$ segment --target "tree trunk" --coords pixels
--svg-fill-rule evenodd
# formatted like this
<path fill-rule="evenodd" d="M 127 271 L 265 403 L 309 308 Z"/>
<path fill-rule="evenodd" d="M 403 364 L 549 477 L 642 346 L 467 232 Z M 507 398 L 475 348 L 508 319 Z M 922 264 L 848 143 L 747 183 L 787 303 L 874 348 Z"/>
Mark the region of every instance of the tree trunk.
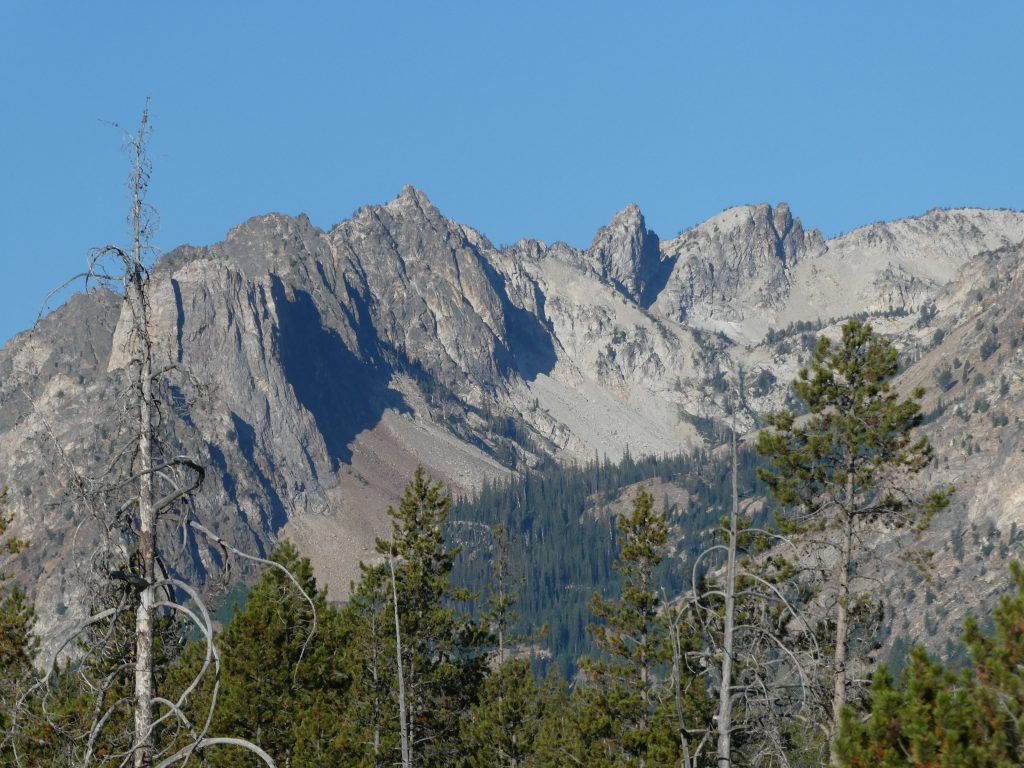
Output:
<path fill-rule="evenodd" d="M 679 634 L 678 616 L 676 621 L 670 621 L 669 631 L 672 648 L 672 662 L 671 679 L 680 746 L 684 761 L 684 768 L 691 768 L 691 761 L 683 707 L 681 679 L 682 671 L 682 659 L 681 644 Z M 672 610 L 669 605 L 668 610 Z"/>
<path fill-rule="evenodd" d="M 381 660 L 380 655 L 380 644 L 378 639 L 380 635 L 377 624 L 377 613 L 373 612 L 370 617 L 372 645 L 370 671 L 373 688 L 372 709 L 373 734 L 372 739 L 374 766 L 378 768 L 383 764 L 381 753 L 381 723 L 382 713 L 380 673 Z"/>
<path fill-rule="evenodd" d="M 832 712 L 832 720 L 829 730 L 830 739 L 833 744 L 838 733 L 841 712 L 846 703 L 847 663 L 850 585 L 850 573 L 852 557 L 854 483 L 852 466 L 847 481 L 847 506 L 843 511 L 842 549 L 838 567 L 838 583 L 836 627 L 836 642 L 834 654 L 834 690 Z M 831 751 L 831 761 L 834 766 L 840 766 L 834 747 Z"/>
<path fill-rule="evenodd" d="M 152 585 L 155 581 L 156 545 L 156 514 L 153 497 L 152 448 L 152 352 L 145 292 L 145 273 L 142 250 L 142 197 L 144 181 L 143 144 L 148 116 L 148 109 L 143 115 L 140 131 L 134 142 L 133 204 L 132 215 L 133 230 L 132 261 L 128 292 L 129 307 L 132 314 L 137 360 L 138 434 L 139 487 L 138 504 L 139 525 L 138 554 L 144 587 L 140 592 L 136 616 L 135 700 L 134 723 L 134 765 L 138 768 L 150 768 L 153 757 L 152 711 L 153 687 L 153 653 L 154 597 Z"/>
<path fill-rule="evenodd" d="M 719 768 L 729 768 L 731 764 L 732 695 L 731 684 L 733 653 L 733 640 L 735 616 L 735 589 L 739 503 L 738 488 L 738 462 L 735 425 L 734 421 L 732 436 L 732 507 L 731 511 L 725 591 L 725 605 L 723 647 L 717 728 L 718 732 L 717 751 L 717 761 Z"/>
<path fill-rule="evenodd" d="M 139 492 L 139 555 L 142 579 L 147 583 L 140 593 L 136 616 L 135 715 L 135 768 L 148 768 L 152 760 L 153 634 L 154 612 L 153 584 L 155 580 L 156 543 L 155 534 L 156 521 L 152 495 L 152 446 L 150 401 L 152 368 L 147 344 L 141 344 L 145 349 L 140 370 L 141 400 L 139 410 L 139 457 L 141 474 Z"/>
<path fill-rule="evenodd" d="M 396 647 L 398 694 L 402 763 L 403 768 L 411 768 L 412 760 L 408 715 L 406 704 L 406 696 L 401 643 L 401 636 L 394 559 L 389 556 L 388 560 L 391 573 L 391 581 L 394 612 Z"/>

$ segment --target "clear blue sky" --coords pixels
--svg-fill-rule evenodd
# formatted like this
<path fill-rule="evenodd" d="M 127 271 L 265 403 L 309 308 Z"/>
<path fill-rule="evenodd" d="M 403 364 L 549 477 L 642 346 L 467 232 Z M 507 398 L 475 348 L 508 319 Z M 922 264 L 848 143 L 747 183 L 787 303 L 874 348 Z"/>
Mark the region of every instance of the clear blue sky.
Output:
<path fill-rule="evenodd" d="M 699 3 L 695 2 L 327 2 L 40 2 L 5 0 L 0 8 L 0 246 L 5 269 L 0 286 L 0 341 L 31 324 L 46 290 L 81 268 L 89 247 L 125 237 L 126 165 L 118 134 L 102 120 L 135 124 L 146 96 L 152 96 L 154 177 L 151 198 L 162 217 L 158 246 L 215 243 L 237 222 L 270 210 L 306 214 L 327 229 L 363 204 L 390 200 L 407 181 L 423 189 L 445 213 L 503 243 L 527 236 L 585 245 L 614 211 L 635 200 L 654 229 L 665 238 L 733 204 L 787 201 L 806 224 L 832 234 L 872 221 L 920 213 L 934 206 L 1024 207 L 1022 2 Z"/>

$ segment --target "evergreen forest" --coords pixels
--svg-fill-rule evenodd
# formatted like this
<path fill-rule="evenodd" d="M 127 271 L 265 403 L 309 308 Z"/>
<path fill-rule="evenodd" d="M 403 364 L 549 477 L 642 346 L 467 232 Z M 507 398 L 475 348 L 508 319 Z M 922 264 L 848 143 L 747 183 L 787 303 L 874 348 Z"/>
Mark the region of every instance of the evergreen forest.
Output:
<path fill-rule="evenodd" d="M 666 457 L 646 456 L 634 459 L 628 452 L 619 463 L 597 458 L 586 464 L 562 466 L 552 462 L 531 473 L 500 483 L 486 483 L 474 498 L 454 500 L 448 528 L 449 539 L 462 548 L 453 568 L 453 580 L 473 593 L 487 596 L 491 590 L 493 559 L 500 554 L 492 531 L 500 524 L 506 535 L 507 556 L 514 567 L 511 591 L 515 596 L 517 611 L 516 631 L 522 636 L 535 639 L 544 652 L 538 662 L 551 661 L 568 680 L 575 672 L 578 659 L 594 650 L 588 626 L 592 620 L 590 606 L 593 593 L 607 594 L 621 588 L 621 578 L 613 566 L 619 552 L 617 520 L 607 508 L 636 484 L 669 483 L 686 488 L 685 506 L 656 499 L 672 531 L 673 557 L 665 559 L 656 570 L 657 588 L 677 595 L 690 580 L 695 558 L 715 541 L 721 519 L 731 504 L 729 456 L 701 450 L 692 453 Z M 766 492 L 756 473 L 763 462 L 755 449 L 747 446 L 738 451 L 740 489 L 745 498 L 762 498 Z M 771 518 L 766 508 L 762 508 L 755 521 L 760 524 Z M 716 565 L 722 558 L 714 556 L 702 564 L 702 569 Z"/>
<path fill-rule="evenodd" d="M 278 546 L 245 600 L 218 631 L 198 593 L 172 576 L 161 578 L 146 665 L 141 665 L 134 606 L 151 585 L 134 570 L 118 572 L 56 662 L 41 658 L 32 631 L 33 607 L 20 587 L 5 584 L 0 609 L 0 762 L 13 766 L 139 765 L 274 766 L 686 766 L 1011 766 L 1024 759 L 1024 568 L 1012 567 L 1013 593 L 1005 595 L 988 625 L 968 620 L 963 637 L 970 664 L 954 671 L 915 647 L 898 677 L 874 661 L 879 602 L 858 579 L 864 534 L 880 524 L 914 538 L 949 501 L 950 488 L 915 488 L 906 481 L 931 463 L 931 445 L 917 431 L 921 390 L 902 398 L 889 387 L 899 364 L 893 346 L 859 321 L 849 322 L 840 341 L 819 338 L 812 363 L 793 384 L 807 414 L 773 413 L 753 448 L 727 452 L 546 469 L 503 484 L 486 484 L 474 499 L 457 501 L 419 468 L 390 516 L 393 524 L 344 602 L 330 602 L 307 560 L 287 541 Z M 645 487 L 669 479 L 688 488 L 686 508 L 661 503 Z M 139 669 L 152 687 L 151 716 L 141 734 L 137 715 Z M 9 553 L 23 544 L 3 534 L 11 517 L 0 514 L 0 534 Z M 627 487 L 626 505 L 607 512 Z"/>

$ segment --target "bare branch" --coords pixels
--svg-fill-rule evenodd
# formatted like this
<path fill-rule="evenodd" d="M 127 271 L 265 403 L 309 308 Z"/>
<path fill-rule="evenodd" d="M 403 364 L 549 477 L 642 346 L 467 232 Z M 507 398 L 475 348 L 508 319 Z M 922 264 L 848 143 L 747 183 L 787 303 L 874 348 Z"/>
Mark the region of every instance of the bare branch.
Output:
<path fill-rule="evenodd" d="M 312 614 L 311 628 L 302 646 L 296 666 L 296 673 L 299 664 L 303 659 L 316 632 L 317 626 L 317 613 L 315 604 L 311 596 L 305 590 L 291 571 L 281 564 L 269 559 L 263 558 L 245 553 L 235 547 L 197 521 L 189 520 L 188 525 L 193 529 L 201 533 L 226 551 L 237 557 L 262 564 L 279 570 L 291 581 L 310 607 Z"/>
<path fill-rule="evenodd" d="M 276 764 L 269 754 L 258 746 L 247 740 L 233 737 L 208 737 L 195 744 L 185 747 L 158 764 L 155 768 L 168 768 L 178 762 L 188 759 L 193 753 L 201 751 L 211 746 L 222 745 L 228 745 L 240 747 L 256 755 L 270 768 L 276 768 Z"/>

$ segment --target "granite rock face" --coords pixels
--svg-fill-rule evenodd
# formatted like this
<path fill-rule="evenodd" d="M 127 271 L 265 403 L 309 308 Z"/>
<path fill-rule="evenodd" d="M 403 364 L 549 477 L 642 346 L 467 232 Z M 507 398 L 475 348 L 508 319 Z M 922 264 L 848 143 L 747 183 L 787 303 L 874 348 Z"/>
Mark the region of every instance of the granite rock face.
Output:
<path fill-rule="evenodd" d="M 787 205 L 770 206 L 763 204 L 731 209 L 663 244 L 665 251 L 676 263 L 665 287 L 655 302 L 655 309 L 679 322 L 719 330 L 735 328 L 755 336 L 759 327 L 766 329 L 776 311 L 785 304 L 792 286 L 794 269 L 803 261 L 820 255 L 826 246 L 818 230 L 805 231 L 799 219 L 794 219 Z"/>
<path fill-rule="evenodd" d="M 642 306 L 648 306 L 663 284 L 671 265 L 663 260 L 658 235 L 647 229 L 643 215 L 636 204 L 631 204 L 626 208 L 615 214 L 609 224 L 599 229 L 583 258 L 583 264 L 590 267 L 601 280 L 610 283 L 634 302 Z"/>
<path fill-rule="evenodd" d="M 265 553 L 282 537 L 294 538 L 338 596 L 389 525 L 385 513 L 418 463 L 461 493 L 550 457 L 562 460 L 673 452 L 707 444 L 730 410 L 728 378 L 739 364 L 758 385 L 749 387 L 738 422 L 749 430 L 786 398 L 786 386 L 808 355 L 807 329 L 835 334 L 834 320 L 864 311 L 917 362 L 905 376 L 925 381 L 942 362 L 930 336 L 942 326 L 948 342 L 974 322 L 975 289 L 997 252 L 1001 281 L 1019 281 L 1024 215 L 1006 211 L 933 211 L 920 218 L 872 225 L 831 240 L 802 225 L 785 204 L 734 207 L 666 242 L 650 231 L 635 204 L 614 215 L 586 250 L 528 240 L 499 250 L 480 232 L 442 216 L 423 193 L 408 186 L 386 205 L 367 206 L 326 232 L 303 216 L 259 215 L 232 229 L 221 244 L 172 250 L 154 267 L 150 285 L 157 358 L 188 375 L 166 390 L 166 439 L 209 467 L 196 509 L 212 528 L 244 549 Z M 35 590 L 42 634 L 49 637 L 79 609 L 76 570 L 87 523 L 66 492 L 72 471 L 94 475 L 123 441 L 124 323 L 120 297 L 99 291 L 75 297 L 0 351 L 0 481 L 8 483 L 17 531 L 32 543 L 10 566 Z M 215 554 L 195 546 L 181 553 L 175 567 L 198 580 L 215 568 Z M 990 389 L 1000 376 L 1020 377 L 1009 357 L 990 356 L 985 363 Z M 1011 525 L 1017 513 L 1000 506 L 999 525 Z M 984 479 L 987 464 L 971 470 Z"/>

